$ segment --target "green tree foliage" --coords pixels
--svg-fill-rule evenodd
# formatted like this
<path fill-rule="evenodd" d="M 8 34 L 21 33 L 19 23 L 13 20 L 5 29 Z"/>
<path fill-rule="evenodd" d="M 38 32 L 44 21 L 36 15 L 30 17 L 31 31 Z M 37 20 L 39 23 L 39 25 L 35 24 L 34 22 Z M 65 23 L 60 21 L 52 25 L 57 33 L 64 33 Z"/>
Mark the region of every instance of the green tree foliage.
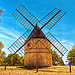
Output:
<path fill-rule="evenodd" d="M 70 61 L 72 65 L 75 65 L 75 44 L 73 47 L 69 52 L 67 56 L 67 60 L 69 60 L 69 63 Z"/>
<path fill-rule="evenodd" d="M 23 66 L 24 64 L 24 58 L 19 56 L 18 54 L 12 55 L 14 54 L 9 54 L 6 59 L 8 67 L 9 66 Z"/>
<path fill-rule="evenodd" d="M 4 44 L 0 41 L 0 51 L 3 47 L 4 49 Z"/>
<path fill-rule="evenodd" d="M 4 65 L 4 61 L 6 56 L 6 53 L 3 51 L 1 49 L 4 48 L 4 45 L 0 40 L 0 65 Z"/>
<path fill-rule="evenodd" d="M 64 65 L 64 63 L 62 59 L 62 57 L 61 57 L 56 53 L 58 52 L 52 51 L 52 64 L 55 65 Z M 54 63 L 56 62 L 60 62 L 58 64 Z"/>
<path fill-rule="evenodd" d="M 72 46 L 75 50 L 75 45 L 73 46 Z"/>

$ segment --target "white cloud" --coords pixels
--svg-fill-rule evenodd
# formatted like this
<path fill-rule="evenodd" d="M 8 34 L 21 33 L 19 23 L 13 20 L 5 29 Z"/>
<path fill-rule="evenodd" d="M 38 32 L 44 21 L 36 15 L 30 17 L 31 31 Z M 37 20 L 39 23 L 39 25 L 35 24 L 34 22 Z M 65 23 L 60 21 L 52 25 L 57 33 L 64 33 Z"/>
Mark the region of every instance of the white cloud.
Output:
<path fill-rule="evenodd" d="M 17 38 L 19 37 L 17 36 L 21 33 L 20 32 L 13 29 L 11 30 L 5 29 L 7 28 L 0 27 L 1 31 L 2 32 L 12 36 L 12 37 Z M 16 36 L 16 34 L 17 34 L 17 35 Z"/>
<path fill-rule="evenodd" d="M 75 44 L 74 43 L 68 40 L 62 40 L 61 43 L 69 50 L 73 48 L 71 47 Z"/>
<path fill-rule="evenodd" d="M 62 40 L 61 43 L 65 44 L 65 43 L 73 46 L 74 44 L 75 43 L 68 41 L 70 40 Z"/>
<path fill-rule="evenodd" d="M 14 40 L 14 39 L 2 34 L 0 34 L 0 37 L 5 38 L 10 40 Z"/>
<path fill-rule="evenodd" d="M 61 43 L 67 42 L 69 40 L 62 40 Z"/>
<path fill-rule="evenodd" d="M 66 42 L 69 44 L 73 46 L 75 44 L 71 42 Z"/>

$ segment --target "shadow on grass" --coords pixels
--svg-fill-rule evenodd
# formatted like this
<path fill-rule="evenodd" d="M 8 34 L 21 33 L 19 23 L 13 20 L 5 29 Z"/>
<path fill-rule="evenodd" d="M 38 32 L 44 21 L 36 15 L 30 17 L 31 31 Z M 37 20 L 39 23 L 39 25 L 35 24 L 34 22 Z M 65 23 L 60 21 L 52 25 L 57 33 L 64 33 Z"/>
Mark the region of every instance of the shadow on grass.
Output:
<path fill-rule="evenodd" d="M 24 66 L 22 67 L 16 67 L 19 68 L 30 70 L 36 69 L 36 66 Z M 50 67 L 48 66 L 40 66 L 42 67 L 38 67 L 38 69 Z"/>
<path fill-rule="evenodd" d="M 65 71 L 57 71 L 45 70 L 38 70 L 41 72 L 50 72 L 61 73 L 69 73 L 71 72 Z"/>
<path fill-rule="evenodd" d="M 57 71 L 57 70 L 58 69 L 53 67 L 51 68 L 52 67 L 46 66 L 40 66 L 42 67 L 38 67 L 38 71 L 41 72 L 49 72 L 62 73 L 69 73 L 67 69 L 67 71 Z M 28 70 L 32 70 L 36 69 L 36 66 L 24 66 L 22 67 L 16 67 L 19 68 Z M 54 70 L 52 71 L 51 69 L 54 69 L 52 68 L 56 69 L 56 70 Z M 49 68 L 49 69 L 48 70 L 48 68 Z M 43 69 L 43 70 L 42 71 L 42 69 Z M 47 69 L 47 70 L 46 71 L 46 69 Z"/>
<path fill-rule="evenodd" d="M 36 69 L 36 66 L 10 66 L 12 67 L 7 66 L 6 69 L 7 70 L 32 70 Z M 42 67 L 38 67 L 38 70 L 42 68 L 43 69 L 44 67 L 44 69 L 48 67 L 48 66 L 43 67 L 45 66 L 40 66 Z M 1 68 L 0 69 L 2 71 L 6 70 L 5 69 L 5 67 Z"/>
<path fill-rule="evenodd" d="M 51 72 L 58 73 L 69 73 L 69 72 L 66 68 L 65 72 L 64 70 L 57 70 L 57 67 L 53 67 L 45 66 L 40 66 L 42 67 L 38 67 L 38 71 L 41 72 L 49 72 L 53 73 Z M 32 70 L 36 69 L 36 66 L 27 66 L 29 67 L 25 66 L 15 66 L 11 67 L 7 67 L 7 70 L 12 70 L 10 71 L 17 70 Z M 5 71 L 4 68 L 0 68 L 1 71 Z"/>

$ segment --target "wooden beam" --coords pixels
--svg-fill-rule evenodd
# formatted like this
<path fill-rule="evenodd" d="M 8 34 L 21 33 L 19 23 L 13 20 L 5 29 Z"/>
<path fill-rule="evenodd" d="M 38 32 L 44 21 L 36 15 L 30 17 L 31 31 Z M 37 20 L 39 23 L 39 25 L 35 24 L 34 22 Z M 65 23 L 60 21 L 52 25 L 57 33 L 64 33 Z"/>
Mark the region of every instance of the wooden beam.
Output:
<path fill-rule="evenodd" d="M 50 52 L 27 52 L 30 53 L 52 53 Z"/>
<path fill-rule="evenodd" d="M 38 52 L 36 55 L 36 72 L 38 72 Z"/>
<path fill-rule="evenodd" d="M 6 69 L 6 58 L 5 60 L 5 71 Z"/>
<path fill-rule="evenodd" d="M 38 63 L 36 63 L 36 72 L 38 72 Z"/>

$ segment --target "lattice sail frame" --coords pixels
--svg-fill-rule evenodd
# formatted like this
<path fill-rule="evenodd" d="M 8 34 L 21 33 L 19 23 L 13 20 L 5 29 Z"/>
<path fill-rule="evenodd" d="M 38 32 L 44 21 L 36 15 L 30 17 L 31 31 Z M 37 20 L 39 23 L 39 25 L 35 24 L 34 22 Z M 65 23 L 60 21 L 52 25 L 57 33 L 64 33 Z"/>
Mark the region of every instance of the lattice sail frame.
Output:
<path fill-rule="evenodd" d="M 27 30 L 21 37 L 18 38 L 20 39 L 18 39 L 7 49 L 10 50 L 13 54 L 18 53 L 21 55 L 24 54 L 24 46 L 27 42 L 25 44 L 25 41 L 28 37 L 32 31 L 34 27 L 35 28 L 38 29 L 35 27 L 36 23 L 40 25 L 40 27 L 41 25 L 40 30 L 44 28 L 42 27 L 45 27 L 49 29 L 50 30 L 63 16 L 67 13 L 63 11 L 56 8 L 54 9 L 47 15 L 42 19 L 40 21 L 34 16 L 32 16 L 34 15 L 29 12 L 31 11 L 28 11 L 21 3 L 18 8 L 12 13 L 14 14 L 12 14 L 15 19 Z M 64 55 L 65 54 L 67 50 L 54 36 L 49 32 L 48 33 L 48 34 L 46 34 L 47 38 L 46 39 L 52 44 L 52 48 L 53 50 L 58 52 L 60 56 L 61 55 Z M 38 33 L 36 31 L 35 34 L 33 34 L 31 38 L 28 39 L 28 41 L 35 35 Z M 54 40 L 56 41 L 58 46 L 57 46 L 53 43 L 51 43 L 55 41 Z M 63 49 L 63 53 L 59 50 L 60 49 Z M 61 46 L 62 47 L 58 48 L 59 46 L 60 44 Z M 48 45 L 47 47 L 45 43 L 45 46 L 47 49 Z M 32 49 L 28 49 L 28 53 L 30 50 Z M 41 41 L 43 44 L 44 39 L 43 41 Z M 48 37 L 48 35 L 49 33 L 50 35 Z M 34 42 L 31 43 L 32 45 L 33 43 Z M 33 47 L 35 45 L 31 46 Z M 50 36 L 52 37 L 49 37 Z"/>
<path fill-rule="evenodd" d="M 43 25 L 47 25 L 45 27 L 49 29 L 49 30 L 62 18 L 66 13 L 66 12 L 56 8 L 51 11 L 51 12 L 38 22 L 38 25 L 42 26 L 41 27 L 41 28 L 45 26 Z"/>
<path fill-rule="evenodd" d="M 36 25 L 36 24 L 39 20 L 32 14 L 31 13 L 31 12 L 26 9 L 21 3 L 19 6 L 12 14 L 15 19 L 27 30 L 31 31 L 32 28 L 33 30 L 33 26 L 31 25 Z"/>

